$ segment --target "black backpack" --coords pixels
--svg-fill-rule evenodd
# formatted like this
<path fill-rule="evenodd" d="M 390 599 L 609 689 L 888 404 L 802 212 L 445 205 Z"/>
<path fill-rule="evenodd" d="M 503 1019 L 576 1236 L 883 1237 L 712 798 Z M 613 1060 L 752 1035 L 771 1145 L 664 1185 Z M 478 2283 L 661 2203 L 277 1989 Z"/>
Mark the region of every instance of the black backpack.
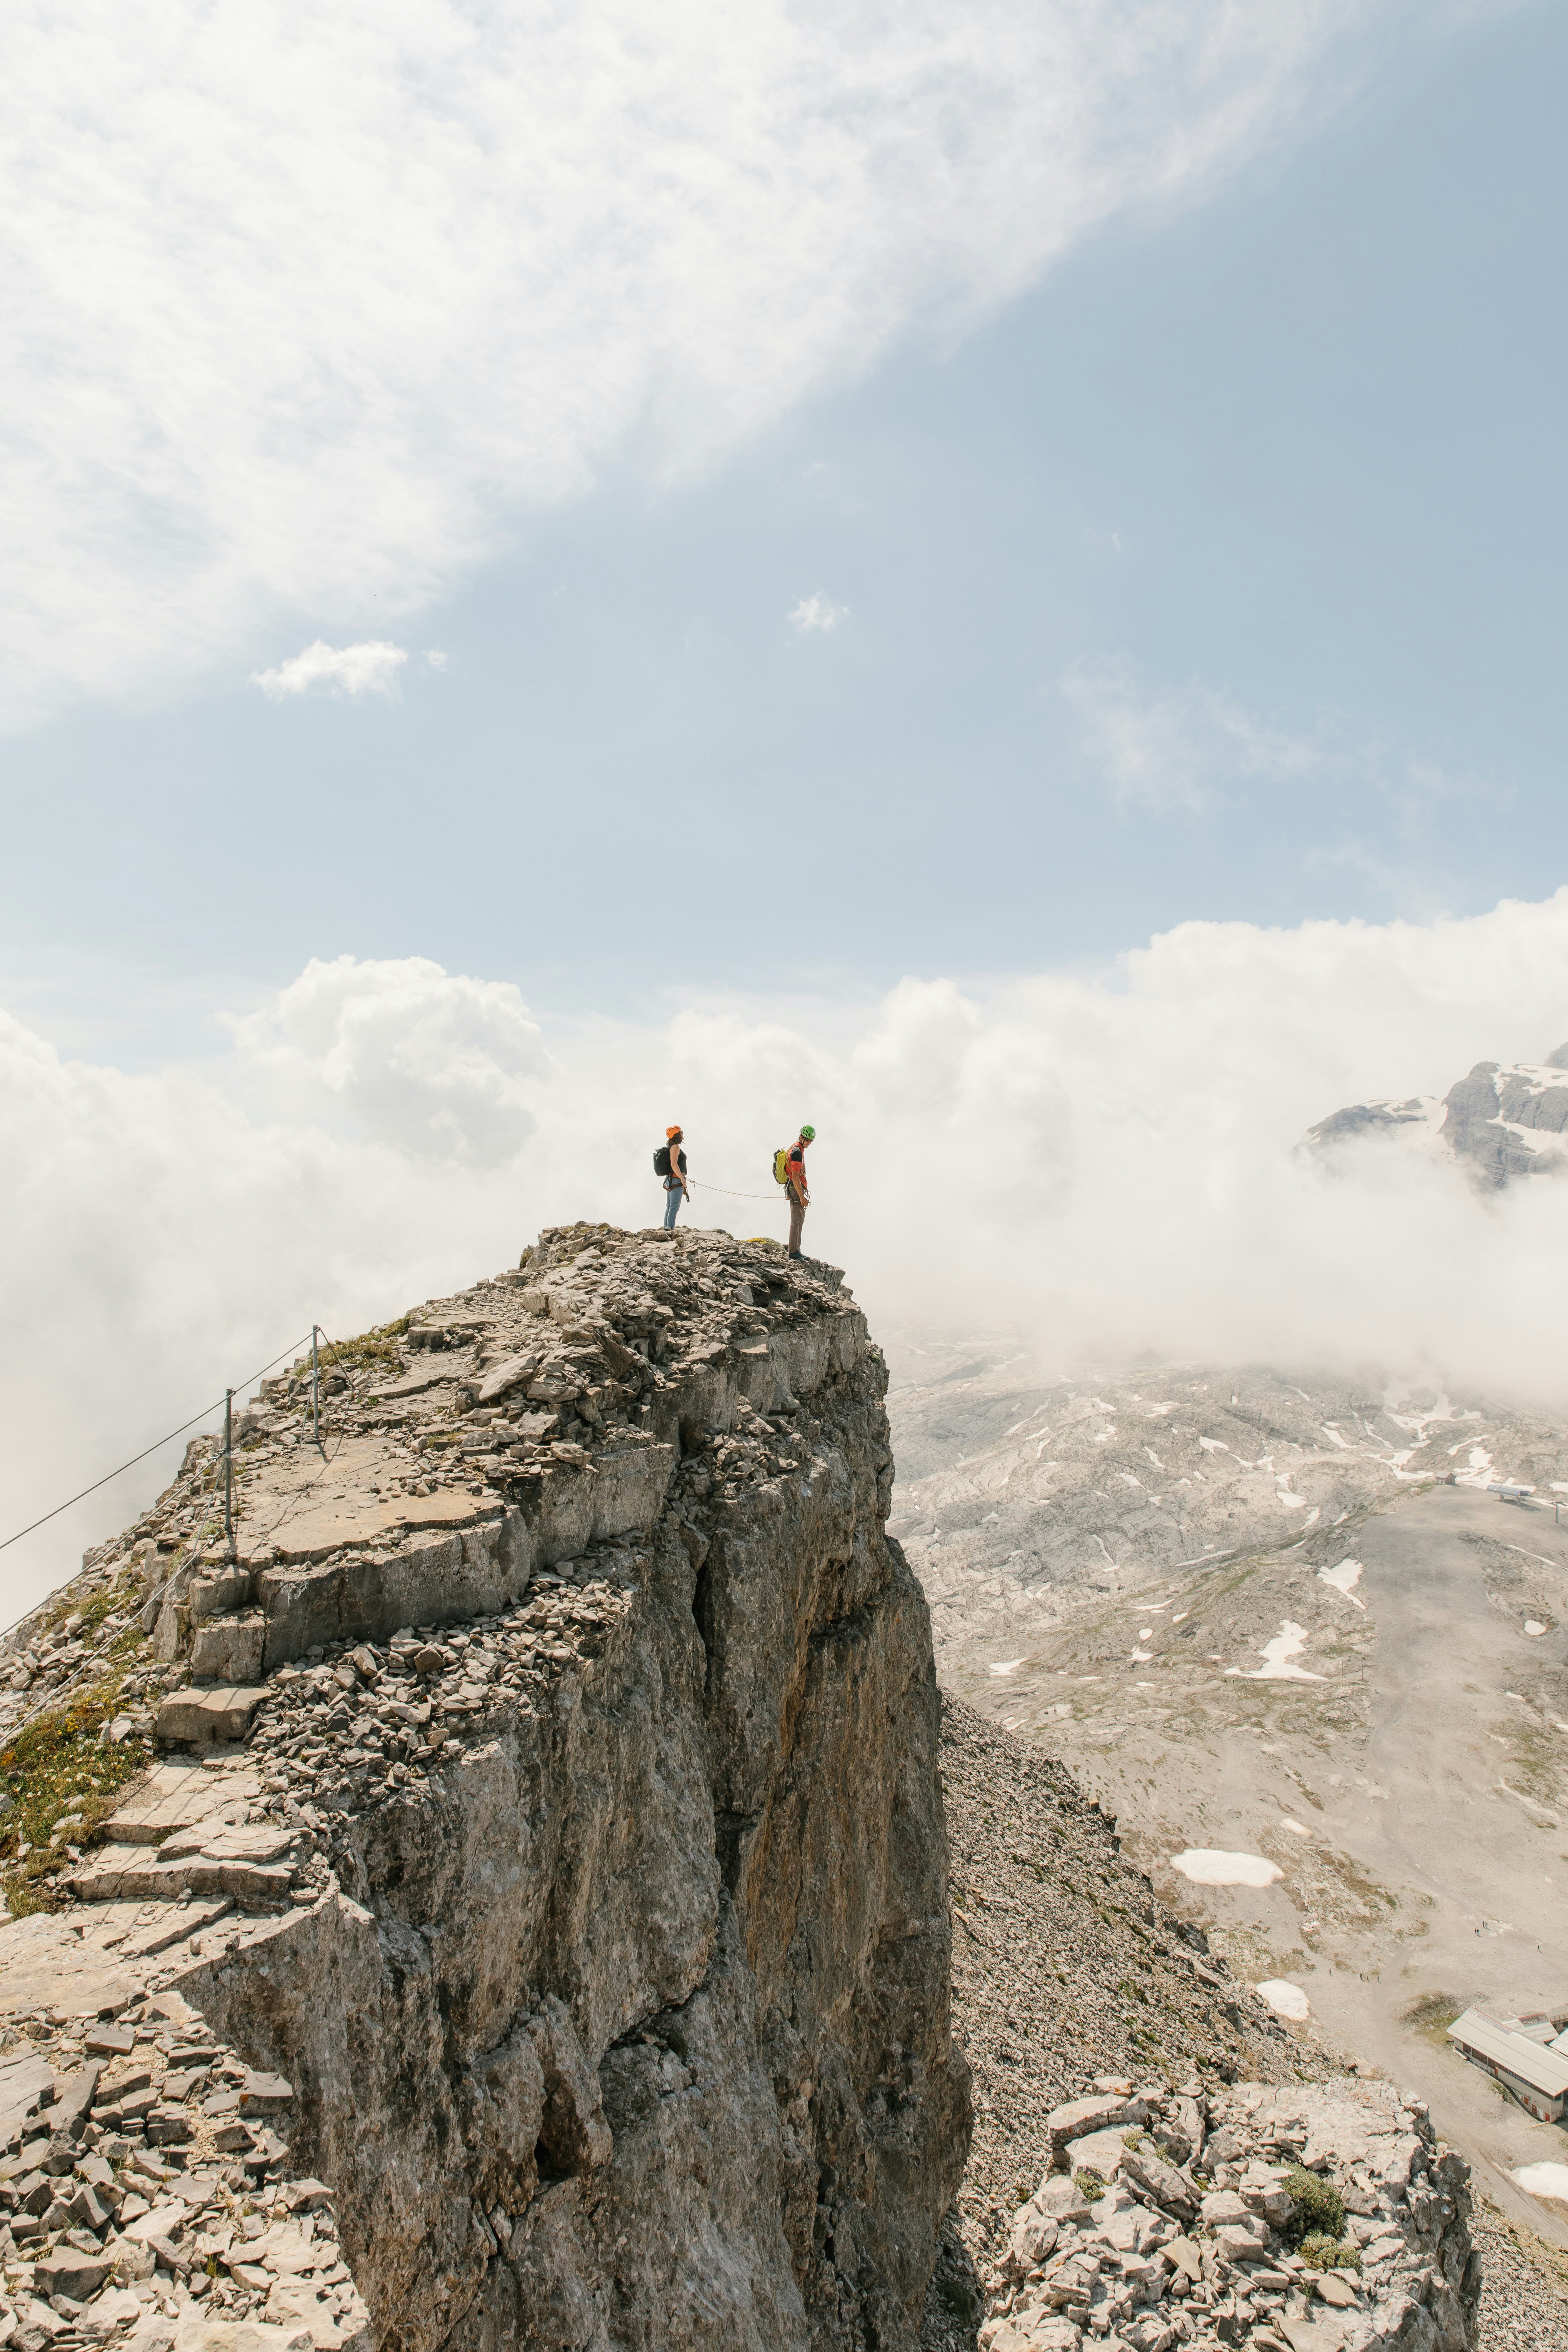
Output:
<path fill-rule="evenodd" d="M 657 1150 L 653 1156 L 653 1164 L 655 1174 L 667 1179 L 672 1174 L 670 1150 L 670 1145 L 667 1142 Z"/>

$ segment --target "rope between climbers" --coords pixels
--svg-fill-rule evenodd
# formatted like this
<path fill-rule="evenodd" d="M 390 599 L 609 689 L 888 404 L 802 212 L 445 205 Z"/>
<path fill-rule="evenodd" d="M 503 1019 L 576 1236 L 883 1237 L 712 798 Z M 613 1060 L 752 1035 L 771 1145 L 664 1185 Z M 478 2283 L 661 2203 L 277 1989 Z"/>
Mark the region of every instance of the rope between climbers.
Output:
<path fill-rule="evenodd" d="M 719 1187 L 701 1180 L 689 1178 L 687 1181 L 691 1190 L 703 1189 L 716 1192 L 725 1196 L 763 1202 L 777 1202 L 779 1195 L 761 1195 L 735 1192 L 730 1188 Z"/>

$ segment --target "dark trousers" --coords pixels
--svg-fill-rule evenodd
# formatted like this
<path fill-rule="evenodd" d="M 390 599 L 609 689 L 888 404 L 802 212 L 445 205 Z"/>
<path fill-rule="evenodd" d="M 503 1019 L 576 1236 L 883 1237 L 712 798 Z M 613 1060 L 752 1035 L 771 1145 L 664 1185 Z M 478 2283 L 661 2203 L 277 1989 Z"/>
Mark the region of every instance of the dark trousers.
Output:
<path fill-rule="evenodd" d="M 800 1255 L 803 1224 L 807 1204 L 800 1197 L 792 1185 L 789 1189 L 790 1207 L 790 1230 L 788 1246 L 789 1254 L 793 1256 Z"/>

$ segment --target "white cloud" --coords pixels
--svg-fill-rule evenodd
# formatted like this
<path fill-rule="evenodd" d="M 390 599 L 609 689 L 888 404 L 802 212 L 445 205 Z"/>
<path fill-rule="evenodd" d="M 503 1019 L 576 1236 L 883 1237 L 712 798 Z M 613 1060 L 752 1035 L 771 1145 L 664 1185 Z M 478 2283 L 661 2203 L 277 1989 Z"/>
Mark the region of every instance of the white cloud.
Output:
<path fill-rule="evenodd" d="M 337 695 L 394 694 L 399 672 L 408 658 L 404 648 L 385 641 L 368 641 L 335 649 L 320 639 L 272 669 L 254 674 L 253 679 L 272 699 L 300 696 L 321 687 Z"/>
<path fill-rule="evenodd" d="M 1062 679 L 1061 692 L 1078 722 L 1083 747 L 1118 807 L 1158 814 L 1205 814 L 1221 803 L 1230 787 L 1241 780 L 1294 782 L 1321 772 L 1327 756 L 1321 744 L 1268 728 L 1222 692 L 1195 682 L 1179 689 L 1152 693 L 1142 688 L 1131 663 L 1120 660 L 1079 664 Z"/>
<path fill-rule="evenodd" d="M 589 0 L 545 12 L 516 0 L 405 0 L 387 9 L 333 0 L 310 11 L 206 0 L 131 12 L 109 0 L 26 1 L 10 14 L 0 115 L 0 301 L 11 323 L 4 422 L 8 457 L 0 713 L 19 725 L 84 695 L 142 699 L 237 658 L 300 617 L 338 633 L 416 609 L 505 542 L 521 507 L 580 495 L 612 460 L 668 483 L 705 472 L 806 395 L 861 372 L 910 323 L 948 335 L 1026 287 L 1095 226 L 1119 212 L 1185 201 L 1346 88 L 1385 50 L 1388 29 L 1454 15 L 1454 0 L 914 0 L 892 12 L 864 0 Z"/>
<path fill-rule="evenodd" d="M 267 1011 L 236 1025 L 241 1084 L 283 1112 L 321 1119 L 341 1108 L 352 1130 L 410 1156 L 489 1167 L 509 1162 L 535 1129 L 533 1097 L 551 1068 L 539 1030 L 514 984 L 453 976 L 425 958 L 363 962 L 346 955 L 331 961 L 313 960 Z"/>
<path fill-rule="evenodd" d="M 1151 689 L 1130 660 L 1119 658 L 1078 664 L 1060 680 L 1060 693 L 1076 719 L 1082 753 L 1112 801 L 1125 814 L 1208 815 L 1252 783 L 1284 791 L 1334 782 L 1355 782 L 1389 798 L 1405 830 L 1418 825 L 1435 805 L 1492 789 L 1474 779 L 1455 778 L 1418 755 L 1394 753 L 1334 712 L 1321 713 L 1310 734 L 1285 730 L 1261 719 L 1223 691 L 1195 679 L 1177 688 Z M 1331 853 L 1335 859 L 1365 867 L 1364 854 L 1352 845 Z M 1400 869 L 1384 868 L 1374 877 L 1386 887 Z"/>
<path fill-rule="evenodd" d="M 789 613 L 788 619 L 799 633 L 805 634 L 815 632 L 830 633 L 849 616 L 849 608 L 836 604 L 819 592 L 805 598 Z"/>
<path fill-rule="evenodd" d="M 342 1332 L 510 1262 L 542 1224 L 585 1215 L 640 1225 L 663 1210 L 650 1154 L 673 1118 L 685 1125 L 700 1218 L 746 1234 L 780 1229 L 770 1157 L 805 1118 L 817 1127 L 808 1243 L 846 1267 L 876 1323 L 1015 1321 L 1059 1368 L 1151 1355 L 1431 1381 L 1452 1395 L 1519 1395 L 1563 1409 L 1559 1300 L 1568 1287 L 1568 1228 L 1561 1187 L 1542 1181 L 1483 1200 L 1455 1170 L 1368 1142 L 1331 1181 L 1292 1149 L 1311 1120 L 1366 1097 L 1442 1091 L 1480 1058 L 1539 1057 L 1568 1035 L 1568 887 L 1543 902 L 1425 923 L 1184 924 L 1104 972 L 1027 975 L 978 994 L 947 981 L 905 981 L 872 1008 L 706 1003 L 661 1025 L 540 1024 L 510 982 L 449 973 L 427 960 L 319 961 L 237 1030 L 227 1064 L 134 1074 L 62 1057 L 23 1023 L 0 1013 L 0 1213 L 16 1243 L 0 1271 L 0 1537 L 174 1423 L 317 1320 Z M 135 1479 L 0 1559 L 0 1600 L 59 1580 L 74 1549 L 132 1515 Z"/>

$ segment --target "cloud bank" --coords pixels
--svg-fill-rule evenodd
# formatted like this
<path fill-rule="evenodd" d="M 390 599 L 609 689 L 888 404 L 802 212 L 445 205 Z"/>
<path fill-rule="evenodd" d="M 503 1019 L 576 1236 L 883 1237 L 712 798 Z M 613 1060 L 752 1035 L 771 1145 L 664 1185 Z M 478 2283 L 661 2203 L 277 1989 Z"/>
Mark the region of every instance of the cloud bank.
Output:
<path fill-rule="evenodd" d="M 1124 210 L 1188 198 L 1355 79 L 1396 29 L 1466 12 L 1447 0 L 1037 0 L 912 1 L 892 12 L 860 0 L 585 0 L 549 12 L 518 0 L 404 0 L 390 8 L 334 0 L 307 12 L 247 0 L 178 0 L 134 12 L 101 0 L 22 0 L 10 14 L 0 107 L 0 300 L 10 326 L 5 415 L 8 479 L 0 724 L 23 725 L 84 696 L 142 699 L 259 649 L 304 617 L 336 633 L 418 607 L 503 543 L 521 508 L 583 494 L 613 461 L 662 483 L 695 477 L 807 395 L 863 369 L 911 323 L 950 331 L 1026 286 L 1095 226 Z"/>
<path fill-rule="evenodd" d="M 0 1403 L 10 1439 L 0 1471 L 0 1536 L 12 1531 L 244 1376 L 317 1321 L 342 1335 L 514 1260 L 542 1224 L 588 1216 L 639 1226 L 663 1211 L 650 1154 L 670 1122 L 686 1127 L 700 1219 L 744 1234 L 783 1231 L 770 1155 L 805 1119 L 817 1127 L 808 1246 L 843 1265 L 879 1327 L 1018 1325 L 1055 1369 L 1113 1367 L 1140 1353 L 1441 1379 L 1457 1389 L 1563 1403 L 1560 1300 L 1568 1283 L 1568 1188 L 1543 1179 L 1482 1199 L 1457 1171 L 1370 1143 L 1331 1178 L 1292 1151 L 1310 1122 L 1363 1096 L 1442 1091 L 1478 1059 L 1542 1055 L 1568 1033 L 1568 888 L 1544 902 L 1429 924 L 1183 925 L 1098 976 L 1037 974 L 975 995 L 948 982 L 905 982 L 862 1013 L 784 1003 L 689 1005 L 660 1024 L 546 1028 L 510 983 L 447 973 L 431 961 L 320 961 L 236 1031 L 221 1066 L 134 1075 L 60 1057 L 35 1031 L 0 1013 L 0 1155 L 10 1248 L 0 1281 Z M 64 1575 L 82 1544 L 124 1521 L 158 1482 L 148 1471 L 0 1558 L 0 1598 L 17 1606 Z"/>

